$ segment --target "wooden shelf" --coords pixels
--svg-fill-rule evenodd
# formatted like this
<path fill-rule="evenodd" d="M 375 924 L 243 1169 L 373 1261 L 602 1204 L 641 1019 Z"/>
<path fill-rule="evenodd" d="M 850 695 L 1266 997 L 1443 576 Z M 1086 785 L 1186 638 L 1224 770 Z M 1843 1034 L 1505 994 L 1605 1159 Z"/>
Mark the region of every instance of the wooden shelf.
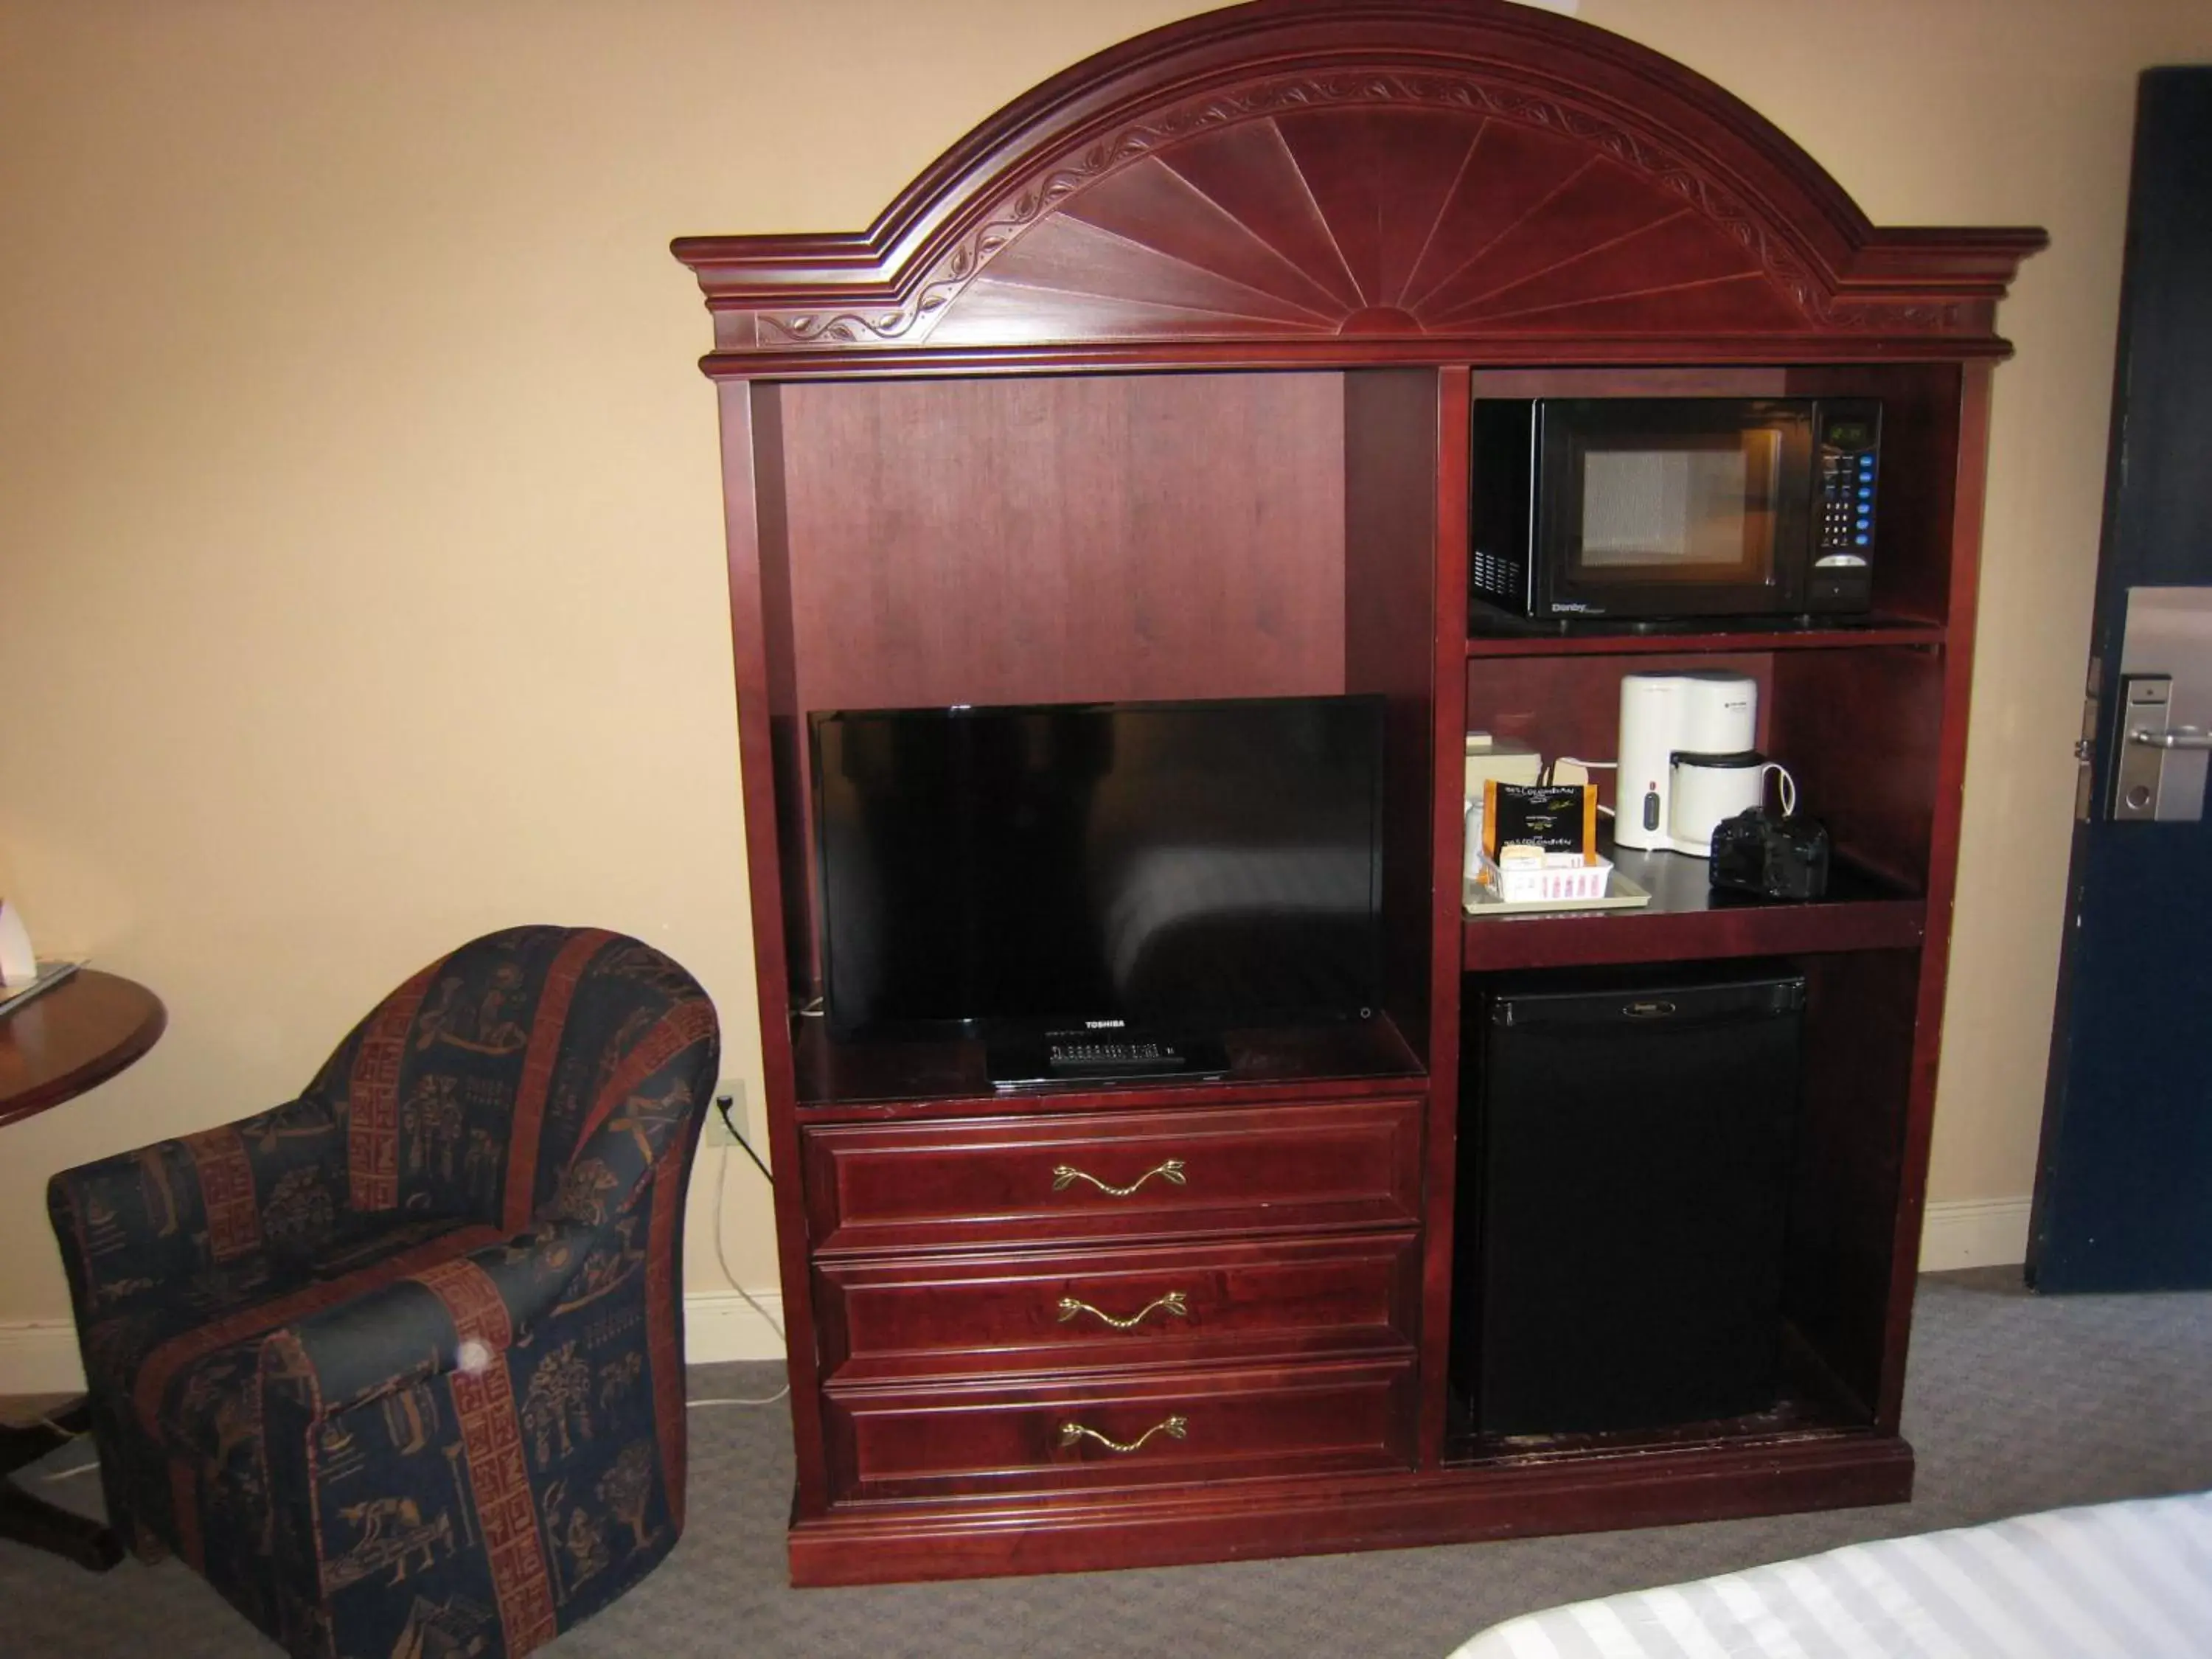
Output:
<path fill-rule="evenodd" d="M 906 1102 L 988 1103 L 994 1111 L 1010 1113 L 1155 1103 L 1197 1103 L 1265 1086 L 1272 1098 L 1312 1093 L 1334 1098 L 1419 1079 L 1425 1074 L 1416 1055 L 1387 1013 L 1370 1021 L 1227 1032 L 1231 1072 L 1224 1079 L 1182 1083 L 1156 1079 L 1121 1085 L 1091 1081 L 1060 1088 L 994 1091 L 985 1073 L 983 1045 L 976 1040 L 835 1042 L 817 1018 L 795 1020 L 792 1040 L 797 1103 L 806 1109 Z"/>
<path fill-rule="evenodd" d="M 1812 625 L 1761 625 L 1757 620 L 1693 629 L 1624 624 L 1601 629 L 1581 623 L 1573 633 L 1527 631 L 1526 627 L 1486 632 L 1479 623 L 1471 629 L 1467 647 L 1469 658 L 1568 656 L 1667 655 L 1854 648 L 1880 646 L 1939 647 L 1946 643 L 1946 630 L 1941 624 L 1908 618 L 1870 617 L 1861 622 Z"/>
<path fill-rule="evenodd" d="M 1642 853 L 1609 848 L 1617 868 L 1654 895 L 1651 905 L 1643 909 L 1468 918 L 1462 921 L 1462 966 L 1469 972 L 1919 947 L 1924 933 L 1925 906 L 1922 899 L 1840 860 L 1832 867 L 1830 895 L 1814 902 L 1778 902 L 1711 889 L 1704 860 L 1668 852 Z"/>

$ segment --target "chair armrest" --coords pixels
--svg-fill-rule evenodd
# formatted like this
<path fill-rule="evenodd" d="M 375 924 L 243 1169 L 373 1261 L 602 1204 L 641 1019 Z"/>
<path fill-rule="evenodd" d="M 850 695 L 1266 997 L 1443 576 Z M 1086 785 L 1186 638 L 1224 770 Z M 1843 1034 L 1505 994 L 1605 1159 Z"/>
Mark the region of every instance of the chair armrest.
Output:
<path fill-rule="evenodd" d="M 450 1250 L 397 1280 L 296 1322 L 272 1340 L 265 1370 L 265 1401 L 285 1400 L 284 1410 L 325 1417 L 425 1379 L 497 1363 L 544 1321 L 583 1301 L 642 1291 L 647 1209 L 659 1179 L 683 1180 L 698 1137 L 720 1049 L 709 1010 L 708 1026 L 668 1055 L 658 1069 L 600 1098 L 556 1192 L 538 1208 L 530 1230 L 490 1243 L 476 1229 L 453 1237 Z M 659 1247 L 680 1251 L 681 1237 L 661 1242 Z"/>
<path fill-rule="evenodd" d="M 343 1135 L 326 1102 L 310 1095 L 237 1122 L 136 1149 L 58 1173 L 48 1182 L 48 1208 L 73 1291 L 83 1310 L 117 1311 L 143 1295 L 162 1299 L 173 1295 L 175 1285 L 264 1247 L 263 1218 L 257 1189 L 304 1165 L 327 1164 L 336 1170 L 334 1203 L 343 1201 Z"/>
<path fill-rule="evenodd" d="M 627 1209 L 597 1223 L 580 1220 L 542 1221 L 532 1230 L 504 1240 L 482 1243 L 483 1230 L 469 1229 L 454 1235 L 453 1251 L 408 1276 L 296 1321 L 279 1334 L 280 1369 L 298 1393 L 312 1397 L 316 1417 L 334 1414 L 413 1383 L 448 1373 L 477 1371 L 494 1364 L 568 1301 L 623 1270 L 638 1216 Z"/>

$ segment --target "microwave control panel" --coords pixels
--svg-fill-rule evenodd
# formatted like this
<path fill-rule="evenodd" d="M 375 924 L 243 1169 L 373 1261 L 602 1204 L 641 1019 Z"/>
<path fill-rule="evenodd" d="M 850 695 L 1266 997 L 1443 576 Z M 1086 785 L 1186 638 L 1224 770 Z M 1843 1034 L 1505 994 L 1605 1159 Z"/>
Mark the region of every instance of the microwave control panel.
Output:
<path fill-rule="evenodd" d="M 1875 400 L 1821 401 L 1816 410 L 1816 547 L 1808 597 L 1815 609 L 1863 608 L 1869 601 L 1879 492 L 1881 404 Z"/>

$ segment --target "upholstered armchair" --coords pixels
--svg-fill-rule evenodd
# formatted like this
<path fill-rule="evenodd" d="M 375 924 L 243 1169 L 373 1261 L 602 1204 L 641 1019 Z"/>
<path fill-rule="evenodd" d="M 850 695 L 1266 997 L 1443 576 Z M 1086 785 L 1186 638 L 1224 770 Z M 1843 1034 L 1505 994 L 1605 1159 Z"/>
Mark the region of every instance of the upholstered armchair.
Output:
<path fill-rule="evenodd" d="M 719 1036 L 712 1004 L 683 968 L 640 941 L 599 931 L 539 927 L 495 933 L 464 946 L 403 984 L 349 1036 L 301 1097 L 262 1115 L 64 1172 L 50 1184 L 49 1206 L 70 1283 L 109 1516 L 141 1558 L 179 1555 L 256 1625 L 298 1656 L 521 1655 L 629 1588 L 671 1549 L 684 1522 L 685 1424 L 680 1264 L 686 1177 L 717 1070 Z"/>

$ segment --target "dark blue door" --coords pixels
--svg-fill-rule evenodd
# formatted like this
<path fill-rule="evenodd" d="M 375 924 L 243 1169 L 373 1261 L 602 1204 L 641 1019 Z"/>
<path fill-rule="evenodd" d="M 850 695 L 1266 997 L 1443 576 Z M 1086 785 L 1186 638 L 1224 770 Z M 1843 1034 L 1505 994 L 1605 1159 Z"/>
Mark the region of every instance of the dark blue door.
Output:
<path fill-rule="evenodd" d="M 2151 70 L 2140 84 L 2105 526 L 2094 631 L 2083 782 L 2069 877 L 2069 924 L 2063 951 L 2028 1269 L 2038 1291 L 2212 1287 L 2212 824 L 2203 820 L 2207 732 L 2212 726 L 2212 66 Z"/>

